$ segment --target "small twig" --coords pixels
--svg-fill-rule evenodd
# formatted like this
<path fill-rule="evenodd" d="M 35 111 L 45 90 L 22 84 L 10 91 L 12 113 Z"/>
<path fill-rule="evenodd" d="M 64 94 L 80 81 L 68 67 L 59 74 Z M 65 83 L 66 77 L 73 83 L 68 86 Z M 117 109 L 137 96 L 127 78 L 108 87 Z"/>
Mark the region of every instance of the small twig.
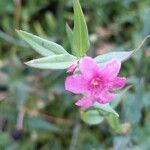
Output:
<path fill-rule="evenodd" d="M 14 16 L 14 24 L 15 28 L 18 28 L 19 27 L 20 19 L 21 14 L 20 16 L 21 12 L 21 0 L 14 0 L 15 7 Z"/>
<path fill-rule="evenodd" d="M 139 46 L 133 50 L 134 52 L 134 53 L 141 48 L 147 39 L 150 38 L 150 35 L 149 35 L 147 36 L 146 36 L 140 44 L 141 45 L 137 45 Z"/>
<path fill-rule="evenodd" d="M 18 114 L 16 127 L 18 130 L 22 130 L 23 128 L 23 122 L 25 114 L 25 110 L 24 112 L 23 109 L 20 108 Z"/>
<path fill-rule="evenodd" d="M 40 116 L 51 122 L 57 123 L 60 124 L 66 124 L 72 126 L 76 124 L 77 124 L 77 122 L 73 120 L 61 118 L 47 115 L 45 114 L 39 113 L 39 117 Z"/>
<path fill-rule="evenodd" d="M 52 116 L 38 112 L 37 110 L 31 110 L 25 107 L 23 107 L 20 109 L 24 112 L 36 117 L 41 117 L 47 120 L 47 121 L 59 124 L 66 124 L 70 126 L 73 126 L 77 124 L 78 122 L 74 120 L 66 119 L 58 117 Z"/>

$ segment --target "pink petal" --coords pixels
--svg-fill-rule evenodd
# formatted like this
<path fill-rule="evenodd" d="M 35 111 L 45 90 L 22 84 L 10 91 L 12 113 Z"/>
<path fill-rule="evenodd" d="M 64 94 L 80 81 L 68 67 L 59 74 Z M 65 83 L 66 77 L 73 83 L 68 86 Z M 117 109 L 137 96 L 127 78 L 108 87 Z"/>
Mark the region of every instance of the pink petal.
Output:
<path fill-rule="evenodd" d="M 118 74 L 120 70 L 121 66 L 121 62 L 120 62 L 116 60 L 113 60 L 108 62 L 100 73 L 100 75 L 104 77 L 106 79 L 111 80 L 115 78 Z"/>
<path fill-rule="evenodd" d="M 113 100 L 114 94 L 111 93 L 107 91 L 102 91 L 99 96 L 98 100 L 96 101 L 102 104 L 105 104 L 111 102 Z"/>
<path fill-rule="evenodd" d="M 71 75 L 73 76 L 68 76 L 65 81 L 65 89 L 72 92 L 76 94 L 80 93 L 84 93 L 86 89 L 87 85 L 85 84 L 87 83 L 85 79 L 84 79 L 82 75 Z"/>
<path fill-rule="evenodd" d="M 80 60 L 79 67 L 81 72 L 85 77 L 85 78 L 89 79 L 92 78 L 96 73 L 97 75 L 97 73 L 99 70 L 99 68 L 94 59 L 93 59 L 89 57 L 84 57 L 84 58 Z"/>
<path fill-rule="evenodd" d="M 111 87 L 113 91 L 116 90 L 120 89 L 124 87 L 126 83 L 126 78 L 124 77 L 116 77 L 113 81 Z"/>
<path fill-rule="evenodd" d="M 75 104 L 83 109 L 86 109 L 92 106 L 93 105 L 93 101 L 92 97 L 83 97 L 82 99 L 78 100 Z"/>

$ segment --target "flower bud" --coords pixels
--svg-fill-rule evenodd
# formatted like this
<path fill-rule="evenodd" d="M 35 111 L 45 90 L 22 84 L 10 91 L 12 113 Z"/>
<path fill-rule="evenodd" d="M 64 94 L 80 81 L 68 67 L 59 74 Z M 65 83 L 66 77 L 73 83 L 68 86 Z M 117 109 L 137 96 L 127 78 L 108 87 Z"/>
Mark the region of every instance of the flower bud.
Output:
<path fill-rule="evenodd" d="M 67 69 L 67 73 L 74 73 L 75 69 L 76 71 L 77 65 L 78 64 L 73 64 Z"/>
<path fill-rule="evenodd" d="M 22 130 L 18 129 L 16 129 L 11 132 L 11 137 L 16 141 L 21 139 L 22 135 Z"/>

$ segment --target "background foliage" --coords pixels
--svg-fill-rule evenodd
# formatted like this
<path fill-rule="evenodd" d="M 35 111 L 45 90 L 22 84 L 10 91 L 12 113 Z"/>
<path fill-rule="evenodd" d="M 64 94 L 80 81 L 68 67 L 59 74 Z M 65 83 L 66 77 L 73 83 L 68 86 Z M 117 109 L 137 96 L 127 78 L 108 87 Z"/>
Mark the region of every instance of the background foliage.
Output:
<path fill-rule="evenodd" d="M 134 85 L 122 98 L 117 109 L 120 115 L 121 129 L 118 133 L 117 129 L 117 120 L 112 120 L 113 123 L 110 127 L 106 121 L 96 126 L 89 126 L 80 120 L 80 114 L 79 110 L 74 104 L 77 97 L 64 90 L 64 80 L 67 72 L 46 70 L 40 70 L 27 67 L 23 62 L 39 57 L 27 44 L 18 37 L 15 29 L 21 29 L 56 42 L 63 45 L 70 53 L 70 47 L 65 30 L 65 21 L 73 27 L 73 16 L 72 1 L 68 0 L 6 0 L 0 2 L 0 93 L 0 149 L 5 150 L 58 150 L 64 149 L 75 150 L 89 150 L 93 149 L 98 150 L 108 149 L 121 150 L 146 150 L 150 149 L 150 127 L 150 110 L 150 83 L 149 73 L 150 59 L 150 49 L 148 41 L 139 52 L 131 59 L 123 64 L 121 75 L 128 76 L 128 83 Z M 144 37 L 150 34 L 150 4 L 149 0 L 106 0 L 104 1 L 94 0 L 89 1 L 83 0 L 81 2 L 87 22 L 90 34 L 91 47 L 88 55 L 93 57 L 113 50 L 117 51 L 134 49 Z"/>

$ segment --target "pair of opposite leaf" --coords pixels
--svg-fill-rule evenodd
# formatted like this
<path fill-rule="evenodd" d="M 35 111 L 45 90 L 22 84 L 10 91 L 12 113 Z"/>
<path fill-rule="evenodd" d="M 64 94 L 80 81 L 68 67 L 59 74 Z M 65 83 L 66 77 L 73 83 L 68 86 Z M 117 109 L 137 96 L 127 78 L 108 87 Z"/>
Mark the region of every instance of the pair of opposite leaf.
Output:
<path fill-rule="evenodd" d="M 18 31 L 19 35 L 27 42 L 40 54 L 44 56 L 43 58 L 32 60 L 26 63 L 28 65 L 32 67 L 43 69 L 67 69 L 68 67 L 68 72 L 75 72 L 75 73 L 67 78 L 65 82 L 65 86 L 66 90 L 70 91 L 76 94 L 81 93 L 85 95 L 85 96 L 75 104 L 83 108 L 88 108 L 94 105 L 95 101 L 101 104 L 109 103 L 113 100 L 114 92 L 119 89 L 123 88 L 126 82 L 126 78 L 117 77 L 121 67 L 121 62 L 122 62 L 131 57 L 134 52 L 141 47 L 144 42 L 148 37 L 146 37 L 138 48 L 132 51 L 124 52 L 113 52 L 98 56 L 93 59 L 89 57 L 83 57 L 86 53 L 89 48 L 89 39 L 87 27 L 82 10 L 80 5 L 79 0 L 73 0 L 74 16 L 74 28 L 73 32 L 67 24 L 66 29 L 67 33 L 72 49 L 74 55 L 69 54 L 63 47 L 53 42 L 43 39 L 39 37 L 23 31 Z M 77 73 L 75 71 L 78 66 L 80 73 Z M 77 63 L 79 60 L 79 64 Z"/>

